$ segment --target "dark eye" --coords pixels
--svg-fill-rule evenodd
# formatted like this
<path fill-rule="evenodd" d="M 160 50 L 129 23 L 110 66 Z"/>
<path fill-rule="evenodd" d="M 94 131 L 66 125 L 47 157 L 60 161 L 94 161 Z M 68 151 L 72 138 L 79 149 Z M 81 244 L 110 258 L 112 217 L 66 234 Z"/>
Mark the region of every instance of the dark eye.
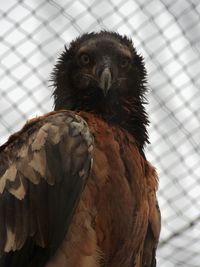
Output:
<path fill-rule="evenodd" d="M 90 61 L 90 59 L 88 55 L 86 54 L 82 54 L 80 57 L 80 61 L 82 65 L 87 65 Z"/>
<path fill-rule="evenodd" d="M 124 68 L 128 67 L 128 66 L 130 62 L 128 58 L 122 58 L 120 64 L 121 67 Z"/>

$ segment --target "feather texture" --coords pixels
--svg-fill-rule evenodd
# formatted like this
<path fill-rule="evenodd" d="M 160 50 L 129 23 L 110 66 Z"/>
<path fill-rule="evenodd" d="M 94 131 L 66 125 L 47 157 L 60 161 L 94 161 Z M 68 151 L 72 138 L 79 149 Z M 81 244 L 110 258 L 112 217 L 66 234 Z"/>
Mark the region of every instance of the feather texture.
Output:
<path fill-rule="evenodd" d="M 11 256 L 6 266 L 15 266 L 19 266 L 19 262 L 15 265 L 15 255 L 14 251 L 22 249 L 27 245 L 26 243 L 29 238 L 38 246 L 44 249 L 44 254 L 52 255 L 58 247 L 69 227 L 70 221 L 79 198 L 88 177 L 91 164 L 91 148 L 93 142 L 86 123 L 82 118 L 70 112 L 64 111 L 62 112 L 52 113 L 29 122 L 25 126 L 20 132 L 11 137 L 9 141 L 0 149 L 1 157 L 1 164 L 6 168 L 1 172 L 0 183 L 0 210 L 1 218 L 0 231 L 1 235 L 0 242 L 1 253 L 3 258 Z M 29 262 L 22 262 L 20 266 L 40 266 L 36 259 L 37 253 Z M 9 254 L 3 254 L 5 252 Z"/>
<path fill-rule="evenodd" d="M 131 40 L 114 32 L 101 31 L 103 32 L 85 34 L 73 41 L 67 49 L 62 53 L 55 66 L 52 76 L 56 111 L 30 121 L 25 125 L 21 131 L 11 136 L 6 144 L 0 148 L 0 267 L 106 267 L 156 267 L 156 253 L 160 232 L 161 219 L 156 194 L 158 183 L 158 179 L 155 168 L 145 159 L 144 147 L 148 142 L 147 126 L 149 121 L 145 109 L 146 76 L 146 72 L 143 59 L 137 52 Z"/>

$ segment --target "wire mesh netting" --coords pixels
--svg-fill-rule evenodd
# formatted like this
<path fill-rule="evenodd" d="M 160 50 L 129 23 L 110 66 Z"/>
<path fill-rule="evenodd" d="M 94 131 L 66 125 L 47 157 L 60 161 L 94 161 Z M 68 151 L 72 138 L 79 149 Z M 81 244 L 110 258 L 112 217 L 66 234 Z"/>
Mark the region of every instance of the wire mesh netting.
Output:
<path fill-rule="evenodd" d="M 200 171 L 199 156 L 200 134 L 200 94 L 199 90 L 200 74 L 200 0 L 184 0 L 180 1 L 168 0 L 109 0 L 105 1 L 85 0 L 70 1 L 66 0 L 54 1 L 40 0 L 24 1 L 8 0 L 1 2 L 0 13 L 0 131 L 0 143 L 4 142 L 8 136 L 23 125 L 26 119 L 52 110 L 51 89 L 48 82 L 53 65 L 58 55 L 69 42 L 83 32 L 97 31 L 101 29 L 113 30 L 126 35 L 133 39 L 137 50 L 144 55 L 149 76 L 150 91 L 148 97 L 150 103 L 148 110 L 151 122 L 149 130 L 151 143 L 146 150 L 148 159 L 157 167 L 160 179 L 159 199 L 162 215 L 162 229 L 160 246 L 158 252 L 158 266 L 172 267 L 177 266 L 200 267 Z"/>

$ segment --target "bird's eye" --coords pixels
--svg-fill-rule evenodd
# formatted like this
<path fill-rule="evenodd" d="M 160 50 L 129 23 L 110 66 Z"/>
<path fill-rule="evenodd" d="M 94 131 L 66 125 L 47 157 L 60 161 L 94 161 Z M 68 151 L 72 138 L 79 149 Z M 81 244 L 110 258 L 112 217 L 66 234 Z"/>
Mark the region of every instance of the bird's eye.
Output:
<path fill-rule="evenodd" d="M 82 65 L 87 65 L 90 61 L 90 59 L 88 55 L 86 54 L 82 54 L 80 57 L 80 61 Z"/>
<path fill-rule="evenodd" d="M 128 67 L 129 63 L 130 62 L 128 58 L 124 58 L 122 59 L 121 60 L 120 65 L 123 69 L 124 68 Z"/>

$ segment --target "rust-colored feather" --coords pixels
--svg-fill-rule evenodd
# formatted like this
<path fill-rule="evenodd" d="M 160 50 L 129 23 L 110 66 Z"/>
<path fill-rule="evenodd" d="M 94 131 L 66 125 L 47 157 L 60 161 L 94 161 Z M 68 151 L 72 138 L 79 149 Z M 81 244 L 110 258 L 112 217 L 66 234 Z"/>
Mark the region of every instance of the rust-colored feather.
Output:
<path fill-rule="evenodd" d="M 134 137 L 125 130 L 115 126 L 109 126 L 106 122 L 94 115 L 84 112 L 79 112 L 78 116 L 71 112 L 61 111 L 31 121 L 25 126 L 20 133 L 11 138 L 1 151 L 2 163 L 6 159 L 5 167 L 1 172 L 0 185 L 2 202 L 0 206 L 0 213 L 4 219 L 0 228 L 2 238 L 0 246 L 6 252 L 18 250 L 23 250 L 28 238 L 32 238 L 37 246 L 46 249 L 56 237 L 58 229 L 62 232 L 62 237 L 57 244 L 57 248 L 44 266 L 49 267 L 64 266 L 99 267 L 103 264 L 112 267 L 139 267 L 143 266 L 150 267 L 155 266 L 155 252 L 157 247 L 160 231 L 160 215 L 156 197 L 156 193 L 158 182 L 156 171 L 141 155 Z M 65 209 L 75 211 L 66 232 L 65 225 L 68 219 L 58 228 L 59 223 L 54 224 L 54 216 L 60 216 Z M 78 178 L 85 182 L 85 191 L 80 190 L 79 197 L 67 197 L 77 186 Z M 88 175 L 91 164 L 91 147 L 93 147 L 93 165 L 89 178 Z M 78 205 L 76 212 L 70 202 L 75 200 Z M 9 205 L 10 211 L 5 218 L 4 210 Z M 62 183 L 64 173 L 66 176 L 66 188 Z M 91 135 L 95 138 L 93 144 Z"/>
<path fill-rule="evenodd" d="M 93 156 L 94 162 L 91 174 L 89 178 L 79 204 L 68 233 L 60 248 L 46 267 L 66 266 L 97 267 L 103 266 L 118 267 L 146 266 L 153 267 L 152 263 L 155 258 L 155 250 L 157 246 L 160 228 L 159 214 L 156 214 L 154 205 L 155 193 L 157 189 L 157 176 L 154 168 L 140 155 L 134 138 L 124 130 L 116 127 L 111 127 L 99 118 L 88 113 L 81 112 L 79 113 L 87 122 L 91 132 L 95 138 Z M 152 229 L 150 234 L 148 230 Z"/>

